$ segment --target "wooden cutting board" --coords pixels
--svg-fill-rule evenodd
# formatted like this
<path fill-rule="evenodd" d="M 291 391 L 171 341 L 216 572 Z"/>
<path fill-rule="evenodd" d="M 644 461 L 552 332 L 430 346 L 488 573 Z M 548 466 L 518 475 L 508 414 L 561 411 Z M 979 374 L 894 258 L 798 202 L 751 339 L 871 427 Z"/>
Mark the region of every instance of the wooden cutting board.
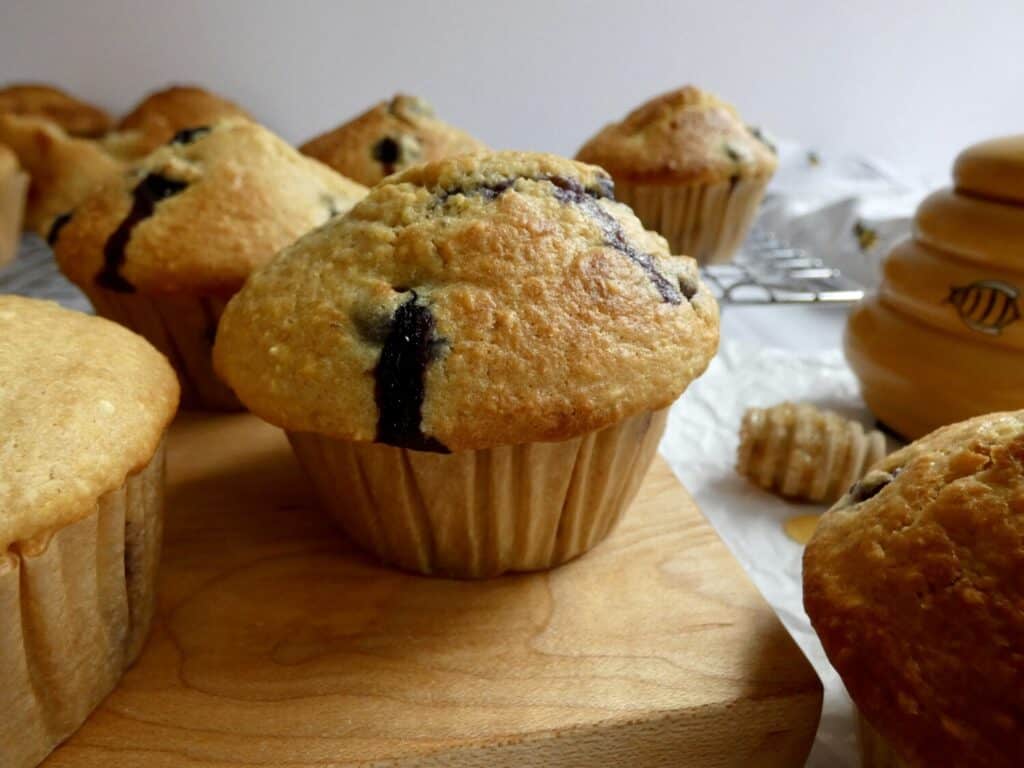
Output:
<path fill-rule="evenodd" d="M 595 551 L 553 572 L 473 582 L 423 578 L 383 568 L 354 550 L 312 503 L 311 492 L 281 432 L 247 415 L 182 418 L 172 432 L 168 455 L 169 491 L 159 613 L 148 646 L 121 684 L 72 739 L 46 761 L 47 768 L 226 768 L 240 766 L 406 766 L 497 767 L 802 766 L 819 720 L 822 689 L 812 669 L 664 463 L 658 458 L 625 522 Z"/>

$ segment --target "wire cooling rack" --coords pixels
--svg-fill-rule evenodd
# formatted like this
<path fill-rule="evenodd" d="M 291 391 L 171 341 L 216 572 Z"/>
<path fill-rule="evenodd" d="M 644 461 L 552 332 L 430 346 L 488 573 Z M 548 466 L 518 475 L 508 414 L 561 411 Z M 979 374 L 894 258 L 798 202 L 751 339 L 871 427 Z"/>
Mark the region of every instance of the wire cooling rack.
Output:
<path fill-rule="evenodd" d="M 771 233 L 754 229 L 733 263 L 701 267 L 703 279 L 721 303 L 744 305 L 826 303 L 834 304 L 854 303 L 864 298 L 863 288 L 803 249 L 796 248 Z"/>
<path fill-rule="evenodd" d="M 860 300 L 864 293 L 861 287 L 804 250 L 792 246 L 769 233 L 754 230 L 733 264 L 704 266 L 701 271 L 703 279 L 722 304 L 755 305 L 763 304 L 852 303 Z M 6 268 L 0 268 L 0 293 L 12 293 L 53 300 L 70 307 L 91 312 L 91 307 L 85 297 L 60 274 L 47 244 L 37 236 L 26 236 L 22 241 L 18 258 Z"/>
<path fill-rule="evenodd" d="M 22 238 L 18 254 L 14 262 L 5 267 L 0 267 L 0 294 L 9 293 L 51 300 L 68 307 L 88 312 L 93 311 L 86 297 L 60 273 L 49 247 L 40 237 L 29 235 Z"/>

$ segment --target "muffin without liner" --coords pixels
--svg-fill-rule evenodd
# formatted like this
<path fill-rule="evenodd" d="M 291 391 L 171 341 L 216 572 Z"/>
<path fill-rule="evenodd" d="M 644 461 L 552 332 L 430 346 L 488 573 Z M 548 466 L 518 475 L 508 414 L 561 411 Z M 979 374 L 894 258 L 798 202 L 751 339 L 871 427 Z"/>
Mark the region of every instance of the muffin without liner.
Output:
<path fill-rule="evenodd" d="M 1024 706 L 1020 693 L 1024 680 L 1024 478 L 1024 411 L 989 414 L 943 428 L 884 458 L 822 518 L 806 550 L 803 563 L 804 605 L 824 648 L 861 713 L 865 766 L 944 766 L 999 768 L 1019 765 L 1024 751 Z"/>

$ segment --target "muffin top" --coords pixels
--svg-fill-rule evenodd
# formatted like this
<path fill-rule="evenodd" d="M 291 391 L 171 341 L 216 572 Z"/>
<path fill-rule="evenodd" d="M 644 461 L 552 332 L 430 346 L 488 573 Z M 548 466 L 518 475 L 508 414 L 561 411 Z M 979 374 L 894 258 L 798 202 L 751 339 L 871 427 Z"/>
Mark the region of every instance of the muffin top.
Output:
<path fill-rule="evenodd" d="M 374 441 L 422 450 L 457 451 L 536 441 L 558 441 L 608 426 L 638 413 L 667 406 L 705 369 L 718 344 L 717 304 L 700 281 L 694 260 L 670 255 L 663 237 L 644 230 L 629 208 L 614 200 L 611 179 L 600 169 L 545 154 L 502 153 L 460 156 L 414 167 L 379 184 L 348 215 L 306 235 L 253 275 L 223 315 L 215 348 L 215 367 L 251 410 L 281 427 L 356 441 Z"/>
<path fill-rule="evenodd" d="M 43 118 L 0 113 L 0 145 L 6 145 L 16 154 L 20 163 L 31 178 L 25 214 L 25 228 L 45 237 L 50 237 L 56 222 L 63 220 L 64 215 L 78 204 L 91 192 L 105 181 L 117 176 L 124 170 L 124 164 L 106 150 L 103 144 L 92 140 L 72 137 L 57 125 Z"/>
<path fill-rule="evenodd" d="M 350 208 L 366 192 L 363 187 L 298 152 L 275 135 L 253 122 L 233 119 L 207 127 L 187 129 L 119 177 L 100 187 L 76 208 L 54 239 L 57 258 L 63 272 L 80 287 L 94 283 L 107 290 L 153 294 L 197 293 L 207 295 L 227 295 L 238 289 L 252 270 L 302 234 Z"/>
<path fill-rule="evenodd" d="M 957 190 L 969 194 L 1017 203 L 1024 203 L 1024 134 L 992 139 L 973 145 L 962 152 L 955 161 L 953 173 Z"/>
<path fill-rule="evenodd" d="M 184 85 L 174 85 L 150 94 L 119 121 L 117 127 L 119 131 L 134 133 L 140 138 L 135 147 L 136 156 L 141 156 L 167 143 L 179 132 L 185 129 L 208 125 L 228 118 L 253 119 L 246 111 L 231 101 L 196 86 Z"/>
<path fill-rule="evenodd" d="M 827 654 L 865 717 L 914 765 L 1009 766 L 1024 752 L 1024 662 L 1024 411 L 988 415 L 940 429 L 884 459 L 823 517 L 804 555 L 804 603 Z"/>
<path fill-rule="evenodd" d="M 438 119 L 429 103 L 416 97 L 398 94 L 389 101 L 379 103 L 368 111 L 348 122 L 303 144 L 300 151 L 321 161 L 343 174 L 368 186 L 372 186 L 388 175 L 413 165 L 463 153 L 482 151 L 487 147 L 468 134 Z"/>
<path fill-rule="evenodd" d="M 59 126 L 70 135 L 86 137 L 97 137 L 106 133 L 110 126 L 110 119 L 108 115 L 96 107 L 81 101 L 53 87 L 39 84 L 13 84 L 0 89 L 0 114 L 10 114 L 32 116 L 44 118 Z"/>
<path fill-rule="evenodd" d="M 99 497 L 121 486 L 128 475 L 143 468 L 153 456 L 178 404 L 179 386 L 175 375 L 165 358 L 139 336 L 109 321 L 64 309 L 53 303 L 13 296 L 0 296 L 0 554 L 13 544 L 44 535 L 94 512 Z"/>
<path fill-rule="evenodd" d="M 657 97 L 634 110 L 624 120 L 606 126 L 578 151 L 577 160 L 602 166 L 617 179 L 639 183 L 710 183 L 737 178 L 771 176 L 777 165 L 775 148 L 759 129 L 746 125 L 733 107 L 709 93 L 691 85 Z"/>

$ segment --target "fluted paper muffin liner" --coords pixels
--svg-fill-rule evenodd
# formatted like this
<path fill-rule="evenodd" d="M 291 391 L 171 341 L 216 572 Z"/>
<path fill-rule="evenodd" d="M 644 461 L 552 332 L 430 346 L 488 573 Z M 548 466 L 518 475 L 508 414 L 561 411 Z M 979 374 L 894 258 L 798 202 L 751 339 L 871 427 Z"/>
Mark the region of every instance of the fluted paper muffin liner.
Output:
<path fill-rule="evenodd" d="M 387 563 L 418 573 L 480 579 L 514 571 L 549 569 L 584 554 L 608 535 L 637 493 L 665 427 L 667 410 L 644 413 L 602 430 L 559 443 L 533 443 L 446 454 L 413 451 L 380 444 L 343 441 L 308 433 L 288 433 L 296 454 L 312 480 L 320 501 L 356 544 Z"/>
<path fill-rule="evenodd" d="M 667 239 L 672 253 L 691 256 L 701 264 L 716 264 L 730 261 L 744 240 L 756 215 L 770 177 L 764 176 L 707 184 L 676 185 L 668 184 L 636 184 L 615 179 L 616 199 L 629 205 L 647 228 L 657 231 Z"/>
<path fill-rule="evenodd" d="M 0 557 L 0 703 L 0 762 L 7 768 L 34 766 L 75 731 L 113 689 L 126 668 L 138 657 L 147 636 L 154 611 L 156 578 L 162 535 L 164 470 L 164 449 L 162 444 L 146 468 L 128 477 L 122 486 L 100 497 L 96 512 L 51 534 L 17 544 Z"/>
<path fill-rule="evenodd" d="M 23 224 L 24 211 L 29 179 L 28 175 L 20 171 L 16 171 L 0 179 L 0 268 L 12 261 L 16 255 Z"/>
<path fill-rule="evenodd" d="M 83 290 L 99 314 L 132 330 L 145 338 L 167 357 L 177 373 L 181 387 L 181 407 L 188 409 L 227 411 L 243 410 L 243 406 L 231 390 L 217 377 L 212 365 L 212 350 L 220 317 L 229 299 L 217 296 L 148 296 L 132 293 L 122 293 L 93 286 L 83 286 Z"/>
<path fill-rule="evenodd" d="M 879 734 L 862 715 L 858 714 L 858 739 L 860 747 L 862 768 L 909 768 L 908 764 L 899 757 L 891 747 L 886 739 Z"/>

